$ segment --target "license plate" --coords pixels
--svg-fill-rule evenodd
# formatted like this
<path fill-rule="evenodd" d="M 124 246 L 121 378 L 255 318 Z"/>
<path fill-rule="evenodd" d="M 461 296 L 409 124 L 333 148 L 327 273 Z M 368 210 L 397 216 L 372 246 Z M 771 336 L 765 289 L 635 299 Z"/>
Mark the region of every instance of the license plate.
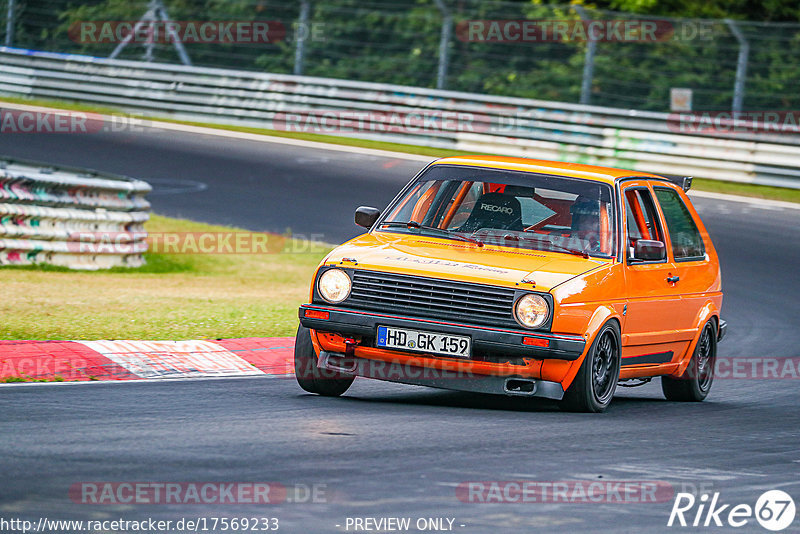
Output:
<path fill-rule="evenodd" d="M 469 358 L 471 353 L 471 338 L 467 336 L 462 336 L 396 328 L 384 326 L 379 326 L 377 331 L 376 346 L 383 348 L 390 348 L 458 357 Z"/>

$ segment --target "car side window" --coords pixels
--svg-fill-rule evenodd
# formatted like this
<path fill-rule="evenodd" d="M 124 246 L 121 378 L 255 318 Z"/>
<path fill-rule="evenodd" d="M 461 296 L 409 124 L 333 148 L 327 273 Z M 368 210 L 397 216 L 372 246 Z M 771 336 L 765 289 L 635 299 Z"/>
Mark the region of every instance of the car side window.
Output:
<path fill-rule="evenodd" d="M 393 212 L 387 216 L 387 220 L 391 220 L 404 221 L 413 220 L 417 222 L 421 222 L 421 218 L 427 209 L 443 183 L 442 181 L 429 181 L 416 184 L 402 204 L 395 208 Z"/>
<path fill-rule="evenodd" d="M 626 210 L 627 228 L 627 232 L 629 240 L 634 241 L 642 238 L 642 234 L 636 221 L 635 216 L 629 202 L 626 201 L 625 206 Z"/>
<path fill-rule="evenodd" d="M 678 261 L 683 260 L 701 259 L 705 257 L 705 246 L 701 235 L 687 207 L 676 191 L 666 188 L 655 188 L 655 193 L 664 216 L 671 240 L 674 258 Z"/>
<path fill-rule="evenodd" d="M 663 232 L 659 223 L 657 214 L 653 200 L 649 190 L 641 187 L 630 188 L 625 191 L 625 204 L 627 222 L 628 246 L 633 247 L 636 241 L 640 239 L 661 241 L 664 242 Z"/>

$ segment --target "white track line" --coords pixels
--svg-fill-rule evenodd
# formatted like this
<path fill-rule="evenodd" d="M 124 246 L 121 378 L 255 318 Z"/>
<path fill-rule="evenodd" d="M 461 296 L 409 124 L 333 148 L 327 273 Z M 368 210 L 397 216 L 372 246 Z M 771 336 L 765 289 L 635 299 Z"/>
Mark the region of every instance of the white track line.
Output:
<path fill-rule="evenodd" d="M 20 382 L 0 383 L 0 390 L 5 388 L 26 387 L 69 386 L 112 384 L 160 384 L 178 382 L 187 382 L 217 380 L 236 380 L 259 379 L 275 379 L 294 378 L 291 374 L 282 375 L 270 374 L 262 374 L 259 375 L 217 376 L 195 377 L 175 377 L 152 380 L 148 379 L 116 380 L 94 380 L 74 381 L 66 380 L 62 382 L 51 381 L 49 382 Z"/>
<path fill-rule="evenodd" d="M 745 203 L 752 205 L 756 207 L 788 209 L 800 210 L 800 203 L 751 197 L 728 194 L 695 190 L 690 190 L 688 195 L 696 197 L 727 201 Z"/>
<path fill-rule="evenodd" d="M 326 150 L 422 162 L 430 162 L 437 158 L 428 156 L 383 150 L 296 139 L 235 131 L 209 127 L 205 127 L 158 121 L 148 119 L 143 126 L 154 128 L 203 135 L 208 135 L 252 141 L 303 147 L 322 150 Z M 694 190 L 689 193 L 696 197 L 735 202 L 746 203 L 756 207 L 800 210 L 800 203 L 766 199 Z M 56 108 L 10 103 L 0 101 L 0 108 L 4 108 L 34 112 L 62 114 L 76 113 L 75 111 L 63 110 Z M 111 119 L 112 116 L 88 112 L 84 112 L 105 120 Z"/>
<path fill-rule="evenodd" d="M 220 128 L 206 127 L 159 121 L 148 119 L 143 119 L 142 127 L 168 130 L 205 135 L 209 135 L 260 142 L 289 145 L 317 149 L 353 153 L 413 161 L 428 162 L 433 161 L 436 157 L 359 147 L 273 136 L 228 130 Z M 90 119 L 95 118 L 109 120 L 112 116 L 89 112 L 62 110 L 61 109 L 10 103 L 0 101 L 0 108 L 41 113 L 52 113 L 58 115 L 67 115 L 77 113 L 85 113 L 90 115 Z"/>

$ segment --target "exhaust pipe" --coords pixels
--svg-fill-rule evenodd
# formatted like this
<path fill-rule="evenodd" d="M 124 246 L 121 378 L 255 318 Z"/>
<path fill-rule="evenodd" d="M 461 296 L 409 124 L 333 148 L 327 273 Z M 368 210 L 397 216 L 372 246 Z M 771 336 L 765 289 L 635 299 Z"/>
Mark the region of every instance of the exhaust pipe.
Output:
<path fill-rule="evenodd" d="M 348 374 L 352 374 L 356 371 L 357 363 L 356 359 L 343 354 L 324 351 L 321 351 L 318 366 L 320 368 L 336 371 Z"/>
<path fill-rule="evenodd" d="M 505 394 L 513 396 L 534 396 L 536 392 L 536 381 L 531 379 L 517 378 L 506 378 L 504 385 L 504 390 Z"/>

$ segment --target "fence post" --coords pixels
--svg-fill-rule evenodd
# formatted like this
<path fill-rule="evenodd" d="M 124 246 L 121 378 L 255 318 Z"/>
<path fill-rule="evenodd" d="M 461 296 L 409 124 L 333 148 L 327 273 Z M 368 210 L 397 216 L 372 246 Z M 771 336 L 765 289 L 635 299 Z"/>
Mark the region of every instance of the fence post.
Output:
<path fill-rule="evenodd" d="M 739 44 L 739 51 L 738 55 L 732 107 L 732 112 L 741 112 L 745 94 L 745 86 L 750 46 L 749 43 L 735 22 L 729 19 L 724 19 Z"/>
<path fill-rule="evenodd" d="M 446 89 L 449 55 L 449 47 L 452 31 L 453 19 L 451 13 L 443 0 L 434 0 L 443 18 L 440 37 L 439 54 L 439 59 L 436 85 L 437 89 Z"/>
<path fill-rule="evenodd" d="M 10 47 L 13 45 L 14 32 L 15 12 L 15 0 L 7 0 L 7 18 L 6 25 L 5 46 Z"/>
<path fill-rule="evenodd" d="M 305 52 L 305 42 L 310 30 L 308 24 L 310 13 L 310 0 L 300 0 L 300 12 L 297 25 L 295 32 L 295 38 L 296 44 L 293 74 L 297 75 L 303 75 Z"/>
<path fill-rule="evenodd" d="M 147 62 L 152 62 L 154 56 L 153 52 L 155 48 L 155 44 L 153 40 L 152 25 L 151 26 L 150 36 L 144 44 L 145 52 L 143 59 Z M 158 0 L 150 0 L 149 5 L 148 3 L 149 8 L 147 13 L 152 15 L 151 22 L 158 19 Z"/>
<path fill-rule="evenodd" d="M 192 64 L 188 54 L 180 38 L 175 29 L 171 27 L 169 17 L 163 4 L 158 0 L 158 7 L 155 11 L 161 21 L 164 22 L 171 40 L 176 51 L 183 65 L 191 66 Z M 148 51 L 148 52 L 152 58 L 152 49 Z"/>
<path fill-rule="evenodd" d="M 133 39 L 142 27 L 149 25 L 160 20 L 166 23 L 170 22 L 169 16 L 161 0 L 150 0 L 148 3 L 148 9 L 145 13 L 136 23 L 133 28 L 115 48 L 109 56 L 109 59 L 115 59 L 121 52 Z M 169 24 L 165 24 L 172 43 L 181 61 L 184 65 L 191 66 L 191 61 L 185 48 L 174 28 L 171 28 Z M 145 44 L 145 51 L 144 60 L 152 63 L 155 44 L 152 39 L 152 32 L 151 36 Z"/>
<path fill-rule="evenodd" d="M 580 98 L 579 104 L 589 105 L 591 101 L 591 88 L 593 80 L 594 61 L 596 50 L 596 40 L 589 38 L 587 41 L 587 47 L 585 53 Z M 582 22 L 591 19 L 582 5 L 575 5 L 574 8 L 580 17 Z"/>

